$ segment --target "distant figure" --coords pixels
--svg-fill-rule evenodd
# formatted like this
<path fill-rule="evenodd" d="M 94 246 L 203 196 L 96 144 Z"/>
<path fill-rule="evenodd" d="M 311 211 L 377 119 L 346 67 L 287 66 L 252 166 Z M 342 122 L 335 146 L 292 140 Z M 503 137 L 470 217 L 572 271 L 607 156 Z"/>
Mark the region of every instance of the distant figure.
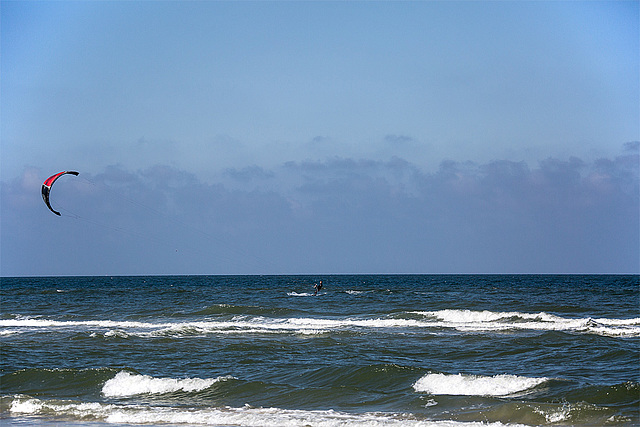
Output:
<path fill-rule="evenodd" d="M 319 283 L 315 284 L 314 287 L 315 290 L 314 295 L 317 295 L 318 291 L 320 291 L 322 289 L 323 283 L 322 285 L 322 280 L 320 280 Z"/>

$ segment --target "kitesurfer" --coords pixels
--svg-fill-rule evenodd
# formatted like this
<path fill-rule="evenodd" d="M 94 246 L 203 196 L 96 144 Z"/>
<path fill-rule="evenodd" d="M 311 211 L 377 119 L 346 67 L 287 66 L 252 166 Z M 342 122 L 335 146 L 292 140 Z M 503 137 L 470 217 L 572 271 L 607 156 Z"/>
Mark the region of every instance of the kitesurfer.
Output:
<path fill-rule="evenodd" d="M 320 291 L 322 289 L 323 283 L 322 285 L 322 280 L 320 280 L 319 283 L 315 284 L 314 287 L 315 290 L 314 295 L 317 295 L 318 291 Z"/>

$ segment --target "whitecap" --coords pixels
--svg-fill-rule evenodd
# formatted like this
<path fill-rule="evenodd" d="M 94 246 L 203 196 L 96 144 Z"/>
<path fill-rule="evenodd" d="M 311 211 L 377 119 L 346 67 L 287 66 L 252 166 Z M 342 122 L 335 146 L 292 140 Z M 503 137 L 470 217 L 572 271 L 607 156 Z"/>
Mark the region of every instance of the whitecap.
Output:
<path fill-rule="evenodd" d="M 191 392 L 204 390 L 210 387 L 217 382 L 234 378 L 232 377 L 221 377 L 204 379 L 196 378 L 175 379 L 171 378 L 156 378 L 146 375 L 131 374 L 130 372 L 121 371 L 113 378 L 105 382 L 102 391 L 103 395 L 110 397 L 117 397 L 130 396 L 142 394 L 161 394 L 179 391 Z"/>
<path fill-rule="evenodd" d="M 426 330 L 437 328 L 451 328 L 464 332 L 495 332 L 521 330 L 548 331 L 562 331 L 593 334 L 616 337 L 629 337 L 640 336 L 640 318 L 627 319 L 581 318 L 565 318 L 547 313 L 498 312 L 448 309 L 437 311 L 416 311 L 408 312 L 413 318 L 388 317 L 368 318 L 357 317 L 335 318 L 275 318 L 259 316 L 236 316 L 229 320 L 208 320 L 192 322 L 146 322 L 101 320 L 65 321 L 36 318 L 21 318 L 0 320 L 0 326 L 7 331 L 35 330 L 44 332 L 61 329 L 72 329 L 111 336 L 115 330 L 122 337 L 134 335 L 144 337 L 155 336 L 187 337 L 213 333 L 226 334 L 251 333 L 317 333 L 348 330 L 386 329 L 389 333 L 406 328 Z M 298 296 L 309 296 L 313 294 L 294 294 Z"/>
<path fill-rule="evenodd" d="M 29 414 L 33 414 L 38 412 L 43 408 L 43 404 L 40 400 L 36 399 L 16 399 L 11 402 L 10 411 L 12 412 Z"/>
<path fill-rule="evenodd" d="M 126 332 L 122 330 L 114 329 L 116 330 L 110 330 L 106 332 L 105 331 L 104 337 L 107 338 L 128 338 L 129 334 Z"/>
<path fill-rule="evenodd" d="M 473 332 L 523 330 L 556 331 L 563 331 L 595 334 L 599 335 L 625 337 L 640 336 L 640 318 L 626 319 L 606 319 L 578 318 L 567 318 L 543 312 L 536 313 L 480 311 L 448 309 L 436 311 L 414 311 L 410 313 L 424 316 L 426 325 L 433 327 L 453 328 L 462 331 Z"/>
<path fill-rule="evenodd" d="M 417 381 L 413 386 L 416 392 L 427 393 L 435 395 L 456 395 L 479 396 L 504 396 L 522 392 L 529 390 L 542 383 L 548 381 L 548 378 L 534 378 L 511 375 L 482 376 L 458 374 L 456 375 L 450 374 L 432 373 L 424 376 Z"/>
<path fill-rule="evenodd" d="M 55 401 L 49 401 L 21 396 L 15 396 L 9 409 L 11 413 L 22 414 L 37 415 L 41 414 L 46 415 L 63 415 L 67 417 L 74 417 L 80 419 L 87 417 L 96 418 L 108 417 L 116 405 L 107 404 L 103 404 L 96 402 L 85 402 Z"/>
<path fill-rule="evenodd" d="M 10 412 L 33 415 L 44 414 L 79 420 L 93 419 L 109 423 L 122 424 L 177 424 L 200 425 L 233 425 L 271 427 L 311 425 L 318 427 L 349 427 L 353 426 L 408 427 L 500 427 L 505 425 L 499 422 L 490 423 L 482 422 L 464 422 L 449 420 L 436 421 L 416 419 L 412 414 L 407 414 L 378 412 L 350 413 L 331 410 L 303 410 L 285 409 L 270 407 L 265 408 L 248 406 L 240 407 L 222 407 L 194 408 L 161 406 L 105 404 L 96 402 L 92 403 L 79 403 L 71 401 L 48 401 L 31 398 L 15 398 L 11 406 Z"/>

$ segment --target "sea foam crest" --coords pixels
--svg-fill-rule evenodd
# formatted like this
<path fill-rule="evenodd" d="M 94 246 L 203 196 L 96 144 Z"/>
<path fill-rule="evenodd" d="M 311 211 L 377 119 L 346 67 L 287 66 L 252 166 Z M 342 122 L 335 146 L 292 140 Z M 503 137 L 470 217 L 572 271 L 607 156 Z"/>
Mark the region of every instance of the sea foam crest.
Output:
<path fill-rule="evenodd" d="M 569 331 L 602 335 L 625 337 L 640 336 L 640 318 L 622 319 L 592 318 L 566 318 L 543 312 L 536 313 L 480 311 L 447 309 L 436 311 L 417 311 L 411 313 L 425 316 L 427 324 L 432 326 L 449 327 L 464 331 L 495 331 L 519 329 L 528 330 L 542 330 Z"/>
<path fill-rule="evenodd" d="M 210 387 L 217 382 L 234 378 L 229 376 L 223 377 L 205 379 L 195 378 L 178 379 L 166 378 L 155 378 L 150 376 L 133 374 L 123 371 L 121 371 L 113 378 L 105 382 L 101 392 L 106 396 L 111 397 L 119 397 L 143 394 L 161 394 L 179 391 L 191 392 L 203 390 Z"/>
<path fill-rule="evenodd" d="M 91 327 L 98 327 L 111 328 L 115 327 L 126 328 L 142 328 L 150 326 L 163 326 L 163 324 L 151 324 L 143 322 L 125 321 L 98 320 L 82 321 L 65 321 L 44 319 L 28 318 L 23 319 L 8 319 L 0 320 L 0 327 L 32 327 L 36 328 L 57 327 L 72 327 L 76 326 Z"/>
<path fill-rule="evenodd" d="M 533 378 L 510 375 L 482 376 L 458 374 L 457 375 L 449 374 L 432 373 L 424 376 L 417 381 L 413 386 L 417 392 L 439 395 L 496 396 L 504 396 L 525 391 L 549 380 L 547 378 Z"/>
<path fill-rule="evenodd" d="M 313 293 L 305 292 L 299 293 L 294 291 L 286 293 L 289 296 L 303 297 L 310 296 L 314 296 L 314 294 Z"/>
<path fill-rule="evenodd" d="M 503 321 L 508 319 L 519 320 L 534 320 L 550 322 L 558 321 L 563 319 L 557 316 L 551 315 L 543 312 L 537 313 L 507 312 L 494 312 L 486 310 L 482 311 L 462 310 L 457 310 L 449 309 L 427 313 L 444 321 L 449 322 L 470 323 Z"/>
<path fill-rule="evenodd" d="M 33 398 L 15 397 L 10 408 L 10 412 L 34 415 L 43 414 L 54 415 L 74 420 L 95 419 L 109 423 L 126 424 L 178 424 L 219 426 L 224 425 L 240 425 L 245 426 L 276 427 L 311 425 L 318 427 L 369 427 L 373 426 L 410 427 L 503 427 L 503 423 L 463 422 L 448 420 L 439 421 L 419 420 L 407 414 L 369 412 L 365 413 L 348 413 L 331 410 L 296 410 L 276 408 L 235 407 L 183 408 L 175 407 L 105 404 L 96 402 L 79 404 L 71 401 L 46 401 Z M 516 424 L 508 424 L 512 427 Z"/>
<path fill-rule="evenodd" d="M 14 413 L 29 414 L 53 414 L 82 419 L 86 417 L 96 418 L 100 418 L 108 416 L 115 405 L 105 405 L 97 402 L 89 403 L 66 402 L 62 403 L 52 403 L 35 398 L 28 398 L 20 396 L 16 396 L 12 402 L 9 410 Z"/>
<path fill-rule="evenodd" d="M 92 336 L 117 337 L 126 338 L 132 335 L 145 337 L 150 336 L 189 336 L 213 333 L 226 334 L 251 333 L 292 333 L 315 334 L 353 329 L 361 330 L 383 328 L 389 331 L 402 328 L 453 328 L 460 331 L 487 332 L 510 330 L 567 331 L 617 337 L 629 337 L 640 336 L 640 318 L 622 319 L 592 318 L 566 318 L 544 312 L 536 313 L 480 311 L 452 309 L 435 311 L 410 311 L 411 318 L 392 316 L 373 318 L 352 317 L 332 318 L 288 318 L 241 315 L 226 320 L 208 319 L 200 321 L 174 322 L 145 322 L 104 320 L 68 321 L 29 318 L 21 319 L 4 319 L 0 321 L 0 334 L 10 334 L 32 329 L 44 332 L 60 329 L 91 332 Z"/>

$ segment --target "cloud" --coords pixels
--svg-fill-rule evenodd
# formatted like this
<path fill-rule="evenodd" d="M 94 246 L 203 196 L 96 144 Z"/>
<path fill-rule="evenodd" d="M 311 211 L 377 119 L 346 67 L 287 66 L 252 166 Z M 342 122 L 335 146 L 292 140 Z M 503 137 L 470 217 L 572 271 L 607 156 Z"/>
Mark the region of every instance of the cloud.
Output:
<path fill-rule="evenodd" d="M 624 144 L 624 149 L 626 152 L 635 153 L 637 154 L 640 149 L 640 141 L 632 141 Z"/>
<path fill-rule="evenodd" d="M 2 183 L 2 275 L 99 274 L 336 273 L 639 273 L 639 232 L 638 145 L 627 145 L 619 157 L 588 162 L 575 157 L 566 159 L 548 158 L 531 167 L 525 163 L 503 160 L 484 163 L 443 161 L 437 170 L 429 173 L 410 161 L 395 157 L 385 161 L 336 157 L 313 161 L 290 161 L 269 169 L 257 166 L 228 170 L 217 182 L 205 182 L 192 173 L 161 164 L 137 171 L 112 165 L 96 175 L 84 174 L 59 181 L 52 192 L 53 203 L 66 215 L 59 219 L 43 206 L 39 193 L 45 172 L 27 167 L 19 178 Z"/>
<path fill-rule="evenodd" d="M 225 175 L 236 181 L 244 183 L 249 183 L 259 181 L 267 180 L 274 177 L 275 175 L 272 171 L 268 171 L 261 167 L 256 165 L 252 165 L 240 169 L 234 168 L 230 168 L 225 171 L 224 174 Z"/>

